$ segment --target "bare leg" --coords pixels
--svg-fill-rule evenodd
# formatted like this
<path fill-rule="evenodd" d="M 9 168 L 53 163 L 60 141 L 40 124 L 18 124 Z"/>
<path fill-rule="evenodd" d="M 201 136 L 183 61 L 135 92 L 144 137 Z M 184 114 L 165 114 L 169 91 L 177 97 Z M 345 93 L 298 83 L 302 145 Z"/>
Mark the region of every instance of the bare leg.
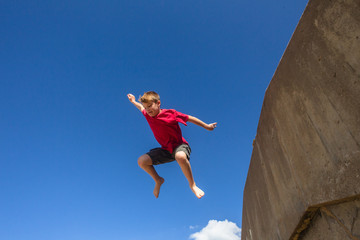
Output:
<path fill-rule="evenodd" d="M 187 179 L 189 183 L 190 188 L 193 192 L 199 199 L 205 195 L 205 194 L 201 189 L 197 187 L 193 178 L 190 162 L 189 162 L 185 153 L 181 151 L 180 151 L 176 153 L 175 158 L 181 168 L 181 169 L 183 173 Z"/>
<path fill-rule="evenodd" d="M 139 166 L 151 176 L 155 182 L 155 187 L 153 193 L 156 198 L 158 198 L 160 192 L 160 188 L 163 183 L 164 183 L 164 179 L 163 178 L 159 176 L 154 167 L 152 164 L 152 161 L 149 155 L 146 154 L 139 157 L 138 162 Z"/>

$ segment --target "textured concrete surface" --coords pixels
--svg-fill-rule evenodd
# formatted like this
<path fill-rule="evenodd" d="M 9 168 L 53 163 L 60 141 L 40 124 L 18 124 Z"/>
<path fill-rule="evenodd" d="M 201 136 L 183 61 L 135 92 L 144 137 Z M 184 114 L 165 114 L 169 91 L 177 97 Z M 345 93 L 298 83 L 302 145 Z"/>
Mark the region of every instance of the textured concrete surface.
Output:
<path fill-rule="evenodd" d="M 322 214 L 317 214 L 321 208 L 330 204 L 347 202 L 360 194 L 360 0 L 310 0 L 282 58 L 265 95 L 244 192 L 244 199 L 242 229 L 242 240 L 289 239 L 302 236 L 300 233 L 308 230 L 315 219 L 321 219 Z M 337 232 L 322 239 L 348 239 L 346 238 L 331 238 L 341 233 L 335 224 L 331 231 Z M 314 223 L 324 228 L 324 220 Z M 323 233 L 312 226 L 312 232 Z"/>
<path fill-rule="evenodd" d="M 311 223 L 307 229 L 299 235 L 299 239 L 306 240 L 327 240 L 331 239 L 348 240 L 360 240 L 360 200 L 358 199 L 343 203 L 326 206 L 319 208 L 319 211 L 317 211 L 316 216 L 312 219 Z"/>

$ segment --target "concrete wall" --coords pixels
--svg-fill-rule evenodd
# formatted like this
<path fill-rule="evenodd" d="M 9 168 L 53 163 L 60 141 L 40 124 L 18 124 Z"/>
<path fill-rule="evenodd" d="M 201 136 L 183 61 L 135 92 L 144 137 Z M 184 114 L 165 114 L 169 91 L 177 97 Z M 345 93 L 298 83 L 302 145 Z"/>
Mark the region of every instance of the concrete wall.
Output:
<path fill-rule="evenodd" d="M 353 240 L 360 239 L 360 199 L 353 200 L 342 203 L 325 206 L 319 208 L 314 216 L 311 220 L 311 224 L 299 234 L 293 236 L 297 239 L 308 240 L 327 240 L 331 239 L 348 240 Z"/>
<path fill-rule="evenodd" d="M 273 77 L 265 95 L 244 192 L 242 231 L 242 240 L 289 239 L 348 239 L 337 234 L 340 230 L 334 227 L 326 233 L 322 231 L 326 217 L 323 213 L 328 206 L 338 206 L 347 203 L 355 212 L 359 212 L 359 205 L 356 199 L 360 196 L 360 0 L 310 0 Z M 360 215 L 356 213 L 354 223 L 355 228 L 359 227 Z M 359 239 L 359 229 L 353 229 L 353 239 Z M 343 216 L 339 214 L 340 221 L 344 221 Z"/>

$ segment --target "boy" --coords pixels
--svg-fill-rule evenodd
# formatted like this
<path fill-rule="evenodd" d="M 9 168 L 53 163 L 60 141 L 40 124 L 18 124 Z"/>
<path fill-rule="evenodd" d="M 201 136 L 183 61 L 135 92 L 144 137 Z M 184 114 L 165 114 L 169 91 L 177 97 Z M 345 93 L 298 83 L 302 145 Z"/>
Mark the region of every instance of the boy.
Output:
<path fill-rule="evenodd" d="M 180 122 L 185 125 L 187 121 L 193 123 L 211 131 L 216 127 L 217 123 L 206 124 L 197 118 L 189 115 L 183 114 L 172 109 L 161 109 L 160 97 L 156 92 L 150 91 L 145 93 L 139 100 L 139 102 L 136 101 L 134 95 L 128 94 L 129 101 L 135 105 L 143 114 L 148 122 L 156 139 L 162 147 L 150 150 L 147 154 L 145 154 L 139 157 L 138 162 L 139 166 L 151 176 L 155 182 L 155 187 L 153 193 L 157 199 L 158 198 L 161 186 L 164 182 L 163 178 L 159 176 L 154 167 L 156 165 L 174 161 L 176 160 L 189 183 L 190 188 L 199 199 L 204 196 L 204 192 L 196 186 L 192 173 L 190 162 L 189 162 L 191 150 L 187 141 L 183 137 L 178 122 Z"/>

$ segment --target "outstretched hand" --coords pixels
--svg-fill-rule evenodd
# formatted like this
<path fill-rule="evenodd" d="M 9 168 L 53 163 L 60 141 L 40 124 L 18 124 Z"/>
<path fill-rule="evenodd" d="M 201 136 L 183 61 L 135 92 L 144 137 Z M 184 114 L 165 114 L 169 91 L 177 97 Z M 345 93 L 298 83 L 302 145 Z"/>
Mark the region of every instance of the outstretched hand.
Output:
<path fill-rule="evenodd" d="M 135 96 L 131 94 L 127 94 L 127 96 L 130 102 L 137 108 L 141 111 L 143 111 L 144 108 L 141 103 L 140 103 L 135 100 Z"/>
<path fill-rule="evenodd" d="M 208 124 L 205 128 L 210 131 L 214 130 L 217 126 L 217 122 L 209 124 Z"/>
<path fill-rule="evenodd" d="M 128 97 L 130 102 L 134 102 L 135 100 L 135 96 L 131 94 L 128 94 L 127 97 Z"/>

